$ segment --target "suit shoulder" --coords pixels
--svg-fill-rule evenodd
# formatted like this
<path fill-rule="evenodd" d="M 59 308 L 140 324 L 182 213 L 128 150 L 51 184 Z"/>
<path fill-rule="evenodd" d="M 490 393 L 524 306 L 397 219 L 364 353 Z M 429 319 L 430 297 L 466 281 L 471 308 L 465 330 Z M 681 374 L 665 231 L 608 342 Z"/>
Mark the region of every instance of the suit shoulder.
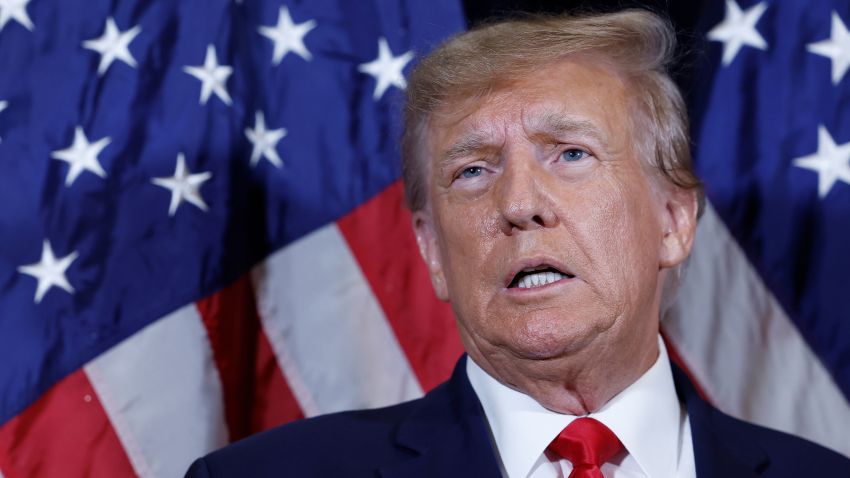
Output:
<path fill-rule="evenodd" d="M 850 458 L 800 437 L 738 419 L 726 414 L 700 397 L 687 375 L 674 364 L 673 371 L 677 392 L 681 400 L 686 404 L 691 426 L 697 468 L 722 469 L 726 466 L 738 466 L 745 464 L 760 472 L 759 476 L 775 478 L 809 476 L 850 476 Z"/>
<path fill-rule="evenodd" d="M 327 476 L 331 474 L 344 473 L 348 476 L 371 475 L 377 465 L 407 458 L 404 452 L 394 445 L 393 437 L 397 423 L 416 408 L 420 399 L 384 408 L 341 412 L 295 421 L 246 438 L 207 455 L 194 463 L 187 476 L 198 478 L 212 476 L 279 476 L 282 470 L 293 476 Z"/>
<path fill-rule="evenodd" d="M 850 458 L 820 445 L 795 435 L 743 421 L 724 414 L 724 418 L 728 421 L 730 431 L 736 433 L 738 440 L 755 440 L 769 458 L 769 466 L 765 473 L 766 477 L 795 476 L 850 476 Z"/>

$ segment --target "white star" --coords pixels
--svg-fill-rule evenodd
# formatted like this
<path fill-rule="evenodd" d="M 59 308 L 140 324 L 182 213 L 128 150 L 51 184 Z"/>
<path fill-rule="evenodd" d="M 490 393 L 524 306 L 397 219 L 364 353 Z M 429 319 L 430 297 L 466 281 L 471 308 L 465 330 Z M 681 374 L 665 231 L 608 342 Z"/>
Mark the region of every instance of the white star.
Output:
<path fill-rule="evenodd" d="M 288 52 L 294 52 L 307 61 L 311 60 L 312 56 L 304 43 L 304 36 L 316 26 L 316 22 L 311 20 L 298 24 L 294 23 L 286 6 L 282 6 L 279 10 L 279 14 L 278 21 L 276 26 L 261 26 L 258 30 L 260 34 L 270 39 L 274 43 L 274 47 L 272 63 L 278 65 Z"/>
<path fill-rule="evenodd" d="M 287 135 L 287 130 L 283 128 L 272 130 L 266 130 L 263 112 L 259 111 L 255 115 L 255 125 L 254 129 L 246 128 L 245 133 L 253 145 L 251 160 L 251 167 L 256 166 L 262 156 L 269 160 L 275 167 L 280 168 L 283 164 L 276 150 L 276 145 L 281 139 Z"/>
<path fill-rule="evenodd" d="M 379 54 L 377 58 L 371 62 L 359 65 L 358 70 L 373 76 L 376 80 L 376 86 L 373 96 L 374 100 L 379 100 L 387 89 L 391 86 L 395 86 L 402 89 L 406 88 L 406 81 L 401 70 L 413 59 L 413 53 L 409 51 L 397 57 L 394 57 L 385 38 L 381 37 L 378 41 Z"/>
<path fill-rule="evenodd" d="M 111 137 L 105 137 L 99 140 L 94 143 L 90 143 L 81 127 L 76 127 L 74 138 L 72 145 L 65 149 L 52 152 L 51 157 L 69 163 L 69 168 L 67 173 L 65 182 L 66 186 L 71 186 L 76 179 L 82 172 L 86 170 L 91 172 L 102 178 L 106 178 L 106 174 L 97 158 L 100 153 L 111 141 Z"/>
<path fill-rule="evenodd" d="M 212 177 L 212 172 L 205 172 L 193 174 L 186 168 L 184 155 L 180 153 L 177 158 L 177 163 L 173 177 L 160 177 L 152 179 L 153 184 L 163 187 L 171 191 L 171 200 L 169 210 L 169 215 L 174 216 L 178 208 L 182 202 L 186 201 L 196 206 L 202 210 L 207 212 L 208 208 L 199 191 L 200 186 Z"/>
<path fill-rule="evenodd" d="M 119 31 L 113 17 L 108 17 L 105 26 L 103 34 L 99 38 L 83 41 L 83 47 L 97 52 L 102 56 L 98 68 L 98 74 L 103 75 L 115 59 L 121 60 L 133 68 L 137 66 L 136 60 L 128 50 L 129 45 L 137 35 L 142 31 L 138 25 L 124 32 Z"/>
<path fill-rule="evenodd" d="M 831 31 L 831 35 L 830 39 L 814 43 L 807 45 L 807 51 L 830 58 L 832 63 L 832 81 L 834 85 L 837 85 L 850 67 L 850 33 L 845 25 L 837 13 L 833 10 L 832 14 Z"/>
<path fill-rule="evenodd" d="M 763 50 L 767 49 L 767 44 L 756 28 L 757 23 L 767 7 L 763 1 L 743 12 L 734 0 L 726 0 L 726 14 L 724 20 L 710 31 L 707 36 L 711 40 L 720 41 L 724 43 L 723 49 L 722 62 L 725 66 L 729 65 L 743 46 L 749 46 Z"/>
<path fill-rule="evenodd" d="M 75 251 L 59 259 L 56 258 L 49 241 L 44 239 L 42 254 L 39 262 L 32 264 L 18 267 L 19 272 L 36 278 L 38 282 L 34 300 L 36 304 L 40 303 L 45 294 L 54 286 L 58 287 L 73 295 L 75 290 L 68 281 L 65 274 L 67 269 L 78 257 L 78 253 Z"/>
<path fill-rule="evenodd" d="M 0 101 L 0 112 L 4 111 L 7 107 L 8 106 L 8 102 L 6 101 Z M 0 142 L 2 142 L 2 138 L 0 138 Z"/>
<path fill-rule="evenodd" d="M 34 26 L 26 10 L 27 4 L 32 0 L 0 0 L 0 31 L 2 31 L 4 27 L 10 19 L 15 20 L 29 30 L 32 31 Z"/>
<path fill-rule="evenodd" d="M 832 137 L 823 125 L 819 125 L 818 132 L 818 151 L 811 155 L 794 159 L 792 163 L 796 166 L 818 172 L 818 195 L 822 199 L 827 195 L 836 181 L 842 181 L 850 185 L 850 142 L 840 145 L 836 145 Z"/>
<path fill-rule="evenodd" d="M 228 78 L 232 73 L 232 67 L 218 64 L 216 53 L 213 45 L 208 45 L 204 65 L 202 66 L 188 66 L 184 67 L 184 71 L 202 81 L 202 89 L 200 99 L 200 104 L 204 105 L 207 101 L 212 93 L 219 97 L 225 104 L 230 105 L 231 99 L 226 89 L 225 85 Z"/>

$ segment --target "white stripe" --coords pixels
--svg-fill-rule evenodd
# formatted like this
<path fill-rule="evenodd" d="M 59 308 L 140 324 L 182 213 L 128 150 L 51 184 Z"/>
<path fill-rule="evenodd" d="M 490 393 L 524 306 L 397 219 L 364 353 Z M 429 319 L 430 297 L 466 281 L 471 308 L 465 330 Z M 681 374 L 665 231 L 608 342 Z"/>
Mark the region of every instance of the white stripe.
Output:
<path fill-rule="evenodd" d="M 137 474 L 143 477 L 167 477 L 182 476 L 194 459 L 227 444 L 227 430 L 224 416 L 222 388 L 203 323 L 194 305 L 190 304 L 159 320 L 86 365 L 85 370 Z"/>
<path fill-rule="evenodd" d="M 378 407 L 421 396 L 422 390 L 383 313 L 341 233 L 334 223 L 316 231 L 271 256 L 252 272 L 262 325 L 293 392 L 307 416 L 348 409 Z"/>
<path fill-rule="evenodd" d="M 850 456 L 850 405 L 821 363 L 754 269 L 715 211 L 709 205 L 699 225 L 694 253 L 678 295 L 678 302 L 665 319 L 665 330 L 706 392 L 720 409 L 736 417 L 801 436 Z"/>

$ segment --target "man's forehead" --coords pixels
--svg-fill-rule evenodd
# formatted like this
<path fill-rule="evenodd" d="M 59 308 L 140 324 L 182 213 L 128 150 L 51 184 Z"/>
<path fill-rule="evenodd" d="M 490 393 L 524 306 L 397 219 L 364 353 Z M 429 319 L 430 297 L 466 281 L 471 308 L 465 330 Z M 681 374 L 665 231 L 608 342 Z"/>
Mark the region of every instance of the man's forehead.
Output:
<path fill-rule="evenodd" d="M 605 148 L 610 142 L 610 136 L 613 132 L 605 117 L 588 114 L 570 107 L 568 103 L 545 101 L 538 103 L 523 101 L 523 97 L 499 104 L 491 102 L 483 103 L 462 117 L 448 120 L 444 117 L 432 122 L 430 130 L 432 151 L 443 159 L 450 160 L 464 155 L 468 152 L 502 145 L 511 136 L 522 136 L 531 141 L 546 143 L 555 142 L 559 139 L 580 138 L 591 140 Z"/>
<path fill-rule="evenodd" d="M 530 72 L 517 79 L 496 84 L 485 94 L 456 98 L 434 111 L 429 122 L 430 133 L 440 137 L 439 142 L 462 139 L 467 144 L 503 136 L 508 127 L 522 128 L 530 133 L 543 132 L 555 133 L 569 131 L 600 134 L 605 130 L 604 120 L 610 119 L 599 113 L 603 109 L 618 109 L 626 103 L 628 93 L 621 75 L 599 63 L 577 59 L 566 59 L 556 64 Z"/>

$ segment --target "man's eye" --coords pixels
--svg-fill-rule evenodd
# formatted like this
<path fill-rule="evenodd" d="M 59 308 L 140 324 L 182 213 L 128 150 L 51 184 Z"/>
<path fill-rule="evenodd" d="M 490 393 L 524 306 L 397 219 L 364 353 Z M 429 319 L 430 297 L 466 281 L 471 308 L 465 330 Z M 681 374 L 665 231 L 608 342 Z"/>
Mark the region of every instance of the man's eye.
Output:
<path fill-rule="evenodd" d="M 459 175 L 459 177 L 466 178 L 471 178 L 475 177 L 480 176 L 483 171 L 483 167 L 474 166 L 463 169 Z"/>
<path fill-rule="evenodd" d="M 560 154 L 563 160 L 570 162 L 574 162 L 584 158 L 588 156 L 589 152 L 579 149 L 572 148 L 574 149 L 569 149 Z"/>

